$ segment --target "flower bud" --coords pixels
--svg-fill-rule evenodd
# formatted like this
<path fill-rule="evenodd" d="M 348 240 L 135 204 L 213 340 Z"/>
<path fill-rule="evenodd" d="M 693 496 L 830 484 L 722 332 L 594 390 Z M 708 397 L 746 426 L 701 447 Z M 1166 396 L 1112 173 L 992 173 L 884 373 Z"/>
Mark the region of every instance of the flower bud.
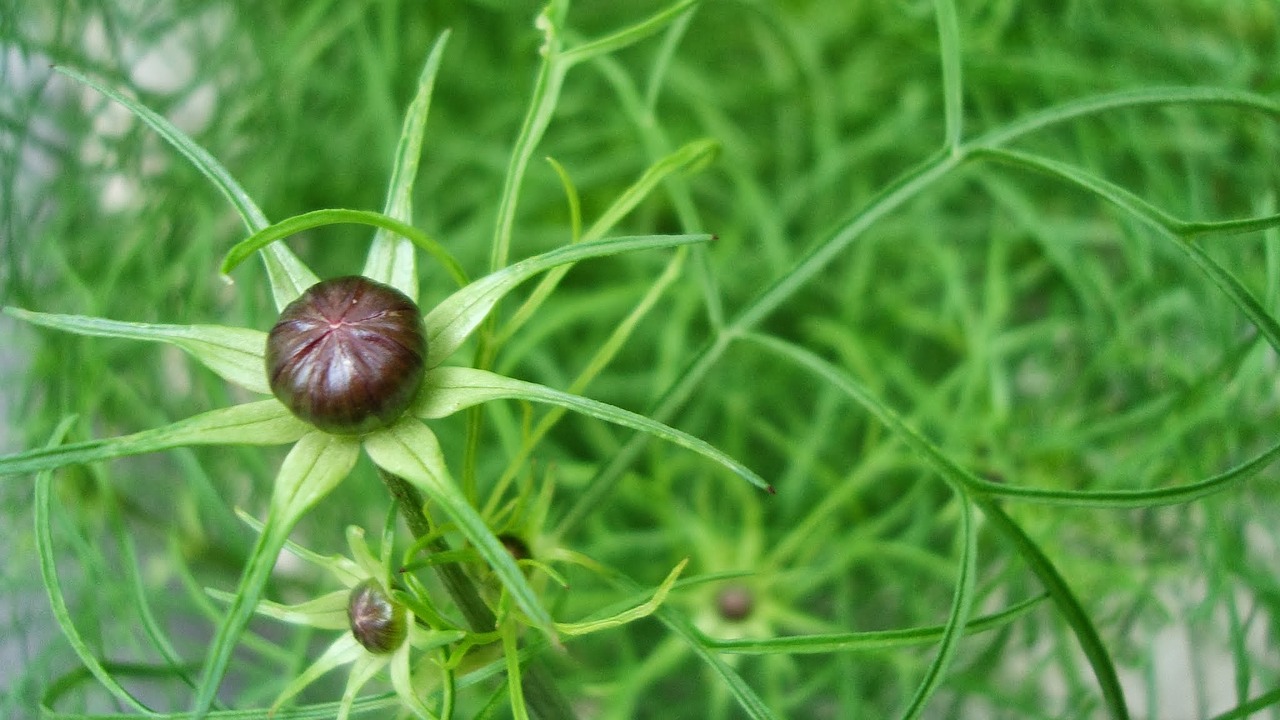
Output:
<path fill-rule="evenodd" d="M 730 622 L 740 622 L 749 618 L 754 609 L 755 601 L 754 594 L 750 588 L 743 585 L 732 584 L 723 588 L 716 597 L 717 610 L 723 619 Z"/>
<path fill-rule="evenodd" d="M 377 582 L 371 579 L 354 587 L 349 597 L 347 612 L 351 631 L 356 640 L 371 653 L 386 654 L 393 652 L 404 643 L 408 632 L 405 608 L 390 599 Z"/>
<path fill-rule="evenodd" d="M 363 434 L 395 423 L 414 400 L 423 380 L 427 345 L 421 312 L 412 300 L 394 288 L 358 275 L 325 280 L 311 287 L 285 309 L 267 337 L 266 363 L 269 382 L 275 396 L 295 415 L 322 430 L 338 434 Z"/>

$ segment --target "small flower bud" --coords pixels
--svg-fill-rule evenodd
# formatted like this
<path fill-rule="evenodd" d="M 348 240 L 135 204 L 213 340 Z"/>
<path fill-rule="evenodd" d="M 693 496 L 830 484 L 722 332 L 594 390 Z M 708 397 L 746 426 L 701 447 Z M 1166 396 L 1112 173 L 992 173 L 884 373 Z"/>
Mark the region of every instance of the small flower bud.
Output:
<path fill-rule="evenodd" d="M 511 534 L 500 534 L 498 539 L 504 547 L 516 561 L 532 558 L 532 554 L 529 547 L 525 541 L 518 536 Z"/>
<path fill-rule="evenodd" d="M 352 633 L 356 640 L 371 653 L 386 654 L 393 652 L 403 644 L 408 634 L 405 608 L 389 598 L 375 580 L 367 580 L 353 588 L 348 601 L 347 613 Z"/>
<path fill-rule="evenodd" d="M 754 594 L 750 588 L 742 585 L 733 584 L 725 587 L 719 592 L 716 598 L 717 611 L 724 620 L 732 622 L 740 622 L 749 618 L 753 611 L 755 602 Z"/>
<path fill-rule="evenodd" d="M 358 275 L 325 280 L 311 287 L 285 309 L 267 337 L 266 363 L 269 382 L 275 396 L 296 416 L 324 431 L 339 434 L 363 434 L 395 423 L 414 400 L 423 380 L 427 346 L 422 314 L 412 300 L 396 289 Z"/>

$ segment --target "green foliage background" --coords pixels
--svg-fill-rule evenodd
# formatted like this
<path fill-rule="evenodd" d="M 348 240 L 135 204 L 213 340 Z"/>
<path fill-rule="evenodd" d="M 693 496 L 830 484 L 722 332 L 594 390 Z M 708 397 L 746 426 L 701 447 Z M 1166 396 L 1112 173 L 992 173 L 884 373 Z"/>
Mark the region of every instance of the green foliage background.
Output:
<path fill-rule="evenodd" d="M 585 394 L 645 413 L 682 379 L 697 379 L 673 424 L 722 448 L 773 482 L 779 494 L 767 498 L 690 454 L 653 442 L 626 464 L 627 433 L 579 418 L 558 424 L 518 475 L 525 487 L 556 483 L 548 521 L 528 537 L 534 550 L 569 547 L 649 587 L 687 556 L 689 577 L 737 571 L 748 575 L 676 589 L 667 607 L 711 637 L 775 638 L 943 625 L 962 569 L 962 503 L 927 458 L 828 382 L 737 332 L 764 332 L 824 357 L 968 470 L 1006 486 L 1095 493 L 1177 487 L 1222 474 L 1277 443 L 1277 357 L 1266 327 L 1180 248 L 1188 242 L 1248 292 L 1271 324 L 1280 302 L 1280 231 L 1270 222 L 1242 234 L 1167 234 L 1113 188 L 1091 193 L 1053 173 L 965 157 L 891 208 L 883 192 L 921 163 L 1063 102 L 1139 90 L 1161 101 L 1085 114 L 1021 136 L 1009 148 L 1102 177 L 1181 221 L 1218 221 L 1275 215 L 1280 174 L 1280 9 L 1273 0 L 959 0 L 940 34 L 936 3 L 899 0 L 705 1 L 651 39 L 571 70 L 538 155 L 556 159 L 576 184 L 588 224 L 655 160 L 690 141 L 711 137 L 721 147 L 714 161 L 663 186 L 613 233 L 714 232 L 719 240 L 692 259 Z M 415 204 L 418 225 L 446 244 L 474 277 L 488 270 L 496 206 L 539 62 L 538 4 L 523 2 L 121 2 L 1 2 L 0 298 L 6 305 L 132 320 L 269 327 L 274 314 L 263 273 L 246 267 L 229 287 L 216 274 L 218 259 L 243 233 L 222 198 L 159 138 L 112 103 L 48 71 L 51 62 L 73 66 L 133 91 L 223 160 L 273 219 L 326 207 L 380 209 L 400 122 L 428 47 L 442 28 L 453 28 L 435 92 Z M 1135 717 L 1219 717 L 1280 716 L 1280 508 L 1276 470 L 1268 467 L 1210 496 L 1166 506 L 1160 494 L 1116 509 L 994 499 L 1071 588 Z M 253 535 L 230 510 L 261 508 L 279 453 L 220 449 L 176 452 L 61 473 L 55 522 L 60 574 L 79 630 L 160 708 L 185 709 L 188 689 L 169 676 L 133 677 L 130 668 L 156 662 L 135 619 L 139 588 L 185 658 L 198 658 L 215 612 L 199 586 L 231 587 Z M 1047 600 L 997 630 L 963 637 L 938 687 L 929 684 L 935 643 L 813 653 L 781 649 L 721 656 L 780 717 L 892 717 L 910 709 L 923 686 L 928 717 L 1080 717 L 1124 715 L 1081 651 L 1081 623 Z M 2 318 L 8 451 L 40 444 L 64 415 L 79 414 L 82 437 L 126 433 L 229 403 L 226 384 L 168 349 L 37 331 Z M 585 717 L 741 717 L 748 711 L 682 635 L 653 618 L 553 653 L 557 679 Z M 0 715 L 22 718 L 46 702 L 66 713 L 113 711 L 57 634 L 35 565 L 28 480 L 9 477 L 1 486 L 5 564 L 0 573 Z M 648 253 L 578 266 L 542 310 L 497 355 L 498 372 L 566 388 L 660 274 L 669 257 Z M 1023 553 L 978 509 L 973 612 L 992 613 L 1043 592 Z M 320 640 L 265 623 L 254 627 L 281 651 L 248 655 L 223 697 L 233 707 L 264 707 Z M 365 466 L 304 522 L 295 538 L 322 552 L 340 552 L 345 524 L 379 527 L 389 502 Z M 554 168 L 535 159 L 520 196 L 513 259 L 568 242 L 570 214 Z M 482 498 L 520 449 L 526 408 L 486 407 L 475 475 Z M 357 271 L 368 243 L 365 228 L 325 228 L 290 243 L 323 277 Z M 665 8 L 665 3 L 578 1 L 569 11 L 570 43 L 607 34 Z M 557 615 L 578 618 L 623 597 L 589 572 L 570 570 L 571 590 L 548 592 Z M 717 591 L 735 583 L 754 593 L 756 611 L 743 623 L 717 616 Z M 1171 87 L 1256 92 L 1258 103 L 1193 103 Z M 282 568 L 275 594 L 305 598 L 321 579 Z M 438 428 L 451 463 L 461 468 L 467 428 L 461 419 Z M 421 281 L 427 305 L 452 290 L 446 274 L 424 261 Z M 853 229 L 857 236 L 810 274 L 804 258 Z M 338 677 L 307 699 L 331 701 L 342 685 Z M 692 365 L 722 342 L 712 368 Z M 477 708 L 498 686 L 474 690 Z"/>

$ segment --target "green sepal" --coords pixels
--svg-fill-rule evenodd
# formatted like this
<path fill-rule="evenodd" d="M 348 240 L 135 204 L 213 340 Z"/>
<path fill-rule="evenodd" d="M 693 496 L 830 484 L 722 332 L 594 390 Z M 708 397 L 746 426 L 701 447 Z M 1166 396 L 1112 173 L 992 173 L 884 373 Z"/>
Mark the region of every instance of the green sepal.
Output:
<path fill-rule="evenodd" d="M 274 486 L 270 509 L 280 514 L 291 527 L 304 514 L 347 476 L 359 455 L 360 438 L 313 431 L 301 438 L 284 461 Z"/>
<path fill-rule="evenodd" d="M 279 694 L 273 702 L 268 716 L 272 715 L 287 701 L 294 697 L 320 677 L 340 666 L 354 662 L 367 654 L 350 632 L 345 632 L 332 642 L 325 652 L 301 673 L 296 676 Z"/>
<path fill-rule="evenodd" d="M 433 309 L 425 318 L 428 342 L 427 368 L 435 367 L 456 351 L 483 320 L 499 300 L 522 282 L 539 273 L 555 267 L 588 259 L 641 250 L 681 246 L 709 241 L 714 236 L 703 234 L 691 235 L 656 235 L 616 238 L 565 246 L 518 262 L 475 281 L 451 295 Z"/>
<path fill-rule="evenodd" d="M 438 367 L 428 371 L 420 395 L 410 412 L 426 419 L 437 419 L 490 400 L 513 399 L 557 405 L 602 420 L 648 433 L 700 454 L 716 462 L 754 485 L 772 493 L 772 487 L 754 472 L 731 457 L 702 440 L 642 415 L 591 399 L 473 368 L 455 367 Z"/>
<path fill-rule="evenodd" d="M 254 610 L 259 614 L 286 623 L 333 630 L 349 630 L 350 621 L 347 615 L 347 607 L 350 594 L 349 590 L 338 590 L 298 604 L 288 605 L 268 600 L 260 600 Z M 233 602 L 235 596 L 231 593 L 212 588 L 206 588 L 206 593 L 211 597 L 228 604 Z"/>
<path fill-rule="evenodd" d="M 397 149 L 386 201 L 383 211 L 385 215 L 409 224 L 413 223 L 412 192 L 418 172 L 425 128 L 435 80 L 450 32 L 446 30 L 438 36 L 420 74 L 417 92 L 406 113 Z M 396 288 L 417 302 L 418 290 L 414 244 L 381 228 L 374 234 L 362 275 Z"/>
<path fill-rule="evenodd" d="M 491 568 L 530 623 L 556 638 L 553 621 L 513 558 L 466 499 L 450 476 L 438 442 L 433 433 L 422 423 L 413 417 L 407 417 L 388 429 L 365 437 L 365 449 L 373 461 L 388 472 L 406 479 L 440 507 Z"/>
<path fill-rule="evenodd" d="M 173 345 L 183 350 L 224 379 L 249 391 L 271 395 L 264 364 L 264 353 L 267 335 L 259 330 L 211 325 L 184 325 L 158 324 L 118 321 L 88 316 L 44 313 L 9 307 L 4 311 L 14 317 L 33 324 L 82 335 L 162 342 Z"/>
<path fill-rule="evenodd" d="M 312 431 L 301 438 L 286 457 L 276 479 L 270 509 L 224 619 L 210 645 L 193 708 L 193 718 L 199 720 L 207 714 L 232 657 L 234 649 L 256 608 L 263 589 L 286 542 L 287 537 L 302 515 L 347 475 L 358 457 L 359 445 L 358 439 Z"/>
<path fill-rule="evenodd" d="M 0 476 L 30 473 L 67 465 L 149 453 L 183 446 L 232 444 L 259 445 L 285 444 L 301 438 L 310 427 L 289 413 L 278 401 L 271 399 L 215 410 L 164 426 L 129 435 L 32 450 L 0 458 Z"/>

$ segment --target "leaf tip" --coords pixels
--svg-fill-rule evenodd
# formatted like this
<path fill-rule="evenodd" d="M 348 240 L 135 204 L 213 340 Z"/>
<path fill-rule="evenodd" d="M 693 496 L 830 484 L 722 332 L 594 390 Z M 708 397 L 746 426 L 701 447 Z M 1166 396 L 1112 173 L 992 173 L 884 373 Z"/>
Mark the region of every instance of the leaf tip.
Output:
<path fill-rule="evenodd" d="M 771 495 L 776 495 L 777 491 L 772 484 L 767 484 L 764 488 L 767 493 Z"/>

